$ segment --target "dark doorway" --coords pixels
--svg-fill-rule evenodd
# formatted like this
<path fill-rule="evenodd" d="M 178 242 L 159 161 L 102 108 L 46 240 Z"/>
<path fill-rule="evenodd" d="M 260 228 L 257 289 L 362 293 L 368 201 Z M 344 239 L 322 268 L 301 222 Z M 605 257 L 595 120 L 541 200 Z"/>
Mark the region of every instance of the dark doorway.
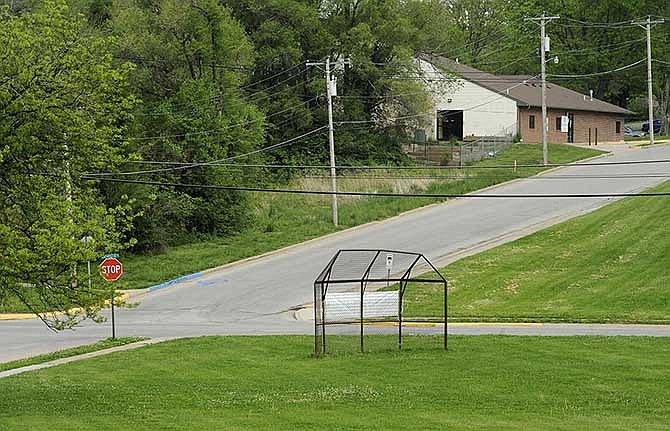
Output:
<path fill-rule="evenodd" d="M 574 143 L 574 114 L 570 112 L 566 115 L 568 115 L 568 137 L 567 142 L 570 143 Z"/>
<path fill-rule="evenodd" d="M 463 111 L 450 110 L 448 111 L 437 111 L 437 124 L 438 130 L 437 137 L 438 141 L 448 141 L 453 138 L 460 140 L 463 140 Z"/>

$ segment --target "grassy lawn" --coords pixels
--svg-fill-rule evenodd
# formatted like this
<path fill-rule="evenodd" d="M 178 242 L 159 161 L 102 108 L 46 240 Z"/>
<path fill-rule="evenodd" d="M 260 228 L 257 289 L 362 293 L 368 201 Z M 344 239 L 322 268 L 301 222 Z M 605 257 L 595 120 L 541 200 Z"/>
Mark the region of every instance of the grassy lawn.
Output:
<path fill-rule="evenodd" d="M 432 337 L 419 337 L 411 351 L 327 356 L 319 360 L 311 358 L 312 337 L 214 337 L 173 341 L 1 379 L 0 392 L 0 430 L 53 429 L 85 430 L 104 429 L 127 430 L 161 429 L 290 430 L 448 429 L 477 430 L 537 429 L 550 430 L 624 429 L 631 430 L 666 429 L 670 421 L 670 377 L 666 371 L 670 356 L 670 343 L 665 339 L 626 337 L 519 337 L 481 336 L 473 337 L 452 337 L 449 353 L 433 348 Z"/>
<path fill-rule="evenodd" d="M 256 207 L 252 226 L 239 234 L 230 237 L 172 247 L 164 254 L 123 255 L 124 275 L 116 284 L 117 288 L 143 288 L 181 276 L 260 254 L 361 224 L 390 217 L 409 210 L 437 202 L 435 199 L 417 198 L 340 198 L 340 228 L 335 228 L 331 222 L 330 196 L 260 194 L 255 196 Z M 385 180 L 366 179 L 363 185 L 360 180 L 347 180 L 345 175 L 339 179 L 340 190 L 397 191 L 424 191 L 430 193 L 466 193 L 516 178 L 526 177 L 541 172 L 541 168 L 510 170 L 473 169 L 463 169 L 468 178 L 459 180 L 419 181 L 412 182 L 397 180 L 392 184 Z M 534 144 L 514 145 L 496 158 L 480 162 L 472 166 L 481 166 L 503 164 L 534 164 L 542 160 L 541 146 Z M 562 145 L 550 145 L 551 163 L 568 163 L 603 153 L 594 150 Z M 298 186 L 327 188 L 329 183 L 325 177 Z M 425 171 L 417 171 L 410 174 L 427 175 Z"/>
<path fill-rule="evenodd" d="M 670 198 L 626 198 L 588 214 L 568 221 L 518 240 L 461 260 L 440 270 L 450 282 L 449 303 L 450 318 L 457 320 L 573 321 L 670 323 L 670 242 L 667 235 L 670 230 Z M 416 316 L 441 316 L 442 294 L 425 289 L 408 290 L 406 314 Z M 670 183 L 665 183 L 651 191 L 670 192 Z"/>
<path fill-rule="evenodd" d="M 648 142 L 650 137 L 646 136 L 644 137 L 626 137 L 625 140 L 627 142 L 638 142 L 636 141 L 644 142 Z M 655 135 L 654 137 L 655 141 L 666 140 L 670 139 L 670 135 Z"/>
<path fill-rule="evenodd" d="M 145 340 L 147 338 L 141 337 L 123 337 L 114 339 L 108 338 L 92 344 L 67 349 L 10 362 L 0 363 L 0 371 L 4 371 L 31 365 L 47 362 L 58 359 L 65 358 L 123 345 Z"/>

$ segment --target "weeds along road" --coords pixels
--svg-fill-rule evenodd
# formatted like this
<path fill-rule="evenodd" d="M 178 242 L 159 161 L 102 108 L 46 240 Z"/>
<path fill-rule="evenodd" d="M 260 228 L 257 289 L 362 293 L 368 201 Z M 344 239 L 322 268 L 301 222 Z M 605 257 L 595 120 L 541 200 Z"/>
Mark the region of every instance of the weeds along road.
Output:
<path fill-rule="evenodd" d="M 266 334 L 313 333 L 311 322 L 294 320 L 285 310 L 312 300 L 314 279 L 336 251 L 343 248 L 383 248 L 421 252 L 438 265 L 443 265 L 464 255 L 511 240 L 607 204 L 611 198 L 496 199 L 466 198 L 456 200 L 417 211 L 383 222 L 375 223 L 302 245 L 252 261 L 231 266 L 204 276 L 138 297 L 140 304 L 137 308 L 117 310 L 117 336 L 173 337 L 218 334 Z M 665 178 L 620 178 L 625 175 L 669 173 L 670 164 L 609 165 L 611 166 L 566 167 L 545 174 L 543 179 L 522 180 L 487 190 L 484 194 L 585 194 L 638 192 L 661 182 Z M 49 331 L 38 319 L 0 322 L 0 362 L 95 341 L 110 334 L 109 323 L 97 324 L 87 321 L 75 330 L 56 333 Z M 599 159 L 594 163 L 670 159 L 670 145 L 631 150 L 617 150 L 612 156 Z M 505 325 L 476 328 L 454 328 L 461 333 L 500 333 Z M 542 326 L 515 327 L 513 333 L 535 335 L 542 334 Z M 574 326 L 562 331 L 557 327 L 550 331 L 552 335 L 573 334 Z M 581 178 L 559 178 L 567 175 L 579 175 Z M 613 175 L 619 178 L 588 178 Z"/>

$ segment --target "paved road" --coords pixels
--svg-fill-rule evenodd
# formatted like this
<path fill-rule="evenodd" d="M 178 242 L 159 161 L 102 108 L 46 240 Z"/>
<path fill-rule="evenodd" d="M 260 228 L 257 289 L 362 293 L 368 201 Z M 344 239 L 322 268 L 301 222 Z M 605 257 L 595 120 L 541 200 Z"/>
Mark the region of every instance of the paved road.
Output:
<path fill-rule="evenodd" d="M 313 329 L 308 322 L 294 320 L 284 311 L 296 305 L 311 301 L 313 279 L 336 251 L 342 248 L 384 248 L 423 252 L 429 259 L 443 264 L 469 253 L 504 242 L 597 208 L 612 200 L 605 198 L 515 199 L 461 199 L 309 243 L 266 257 L 211 273 L 201 278 L 169 287 L 141 297 L 140 307 L 117 312 L 118 335 L 143 335 L 153 337 L 189 336 L 213 334 L 267 334 L 310 333 Z M 515 182 L 484 192 L 490 194 L 620 193 L 640 191 L 660 182 L 663 178 L 574 179 L 556 178 L 557 175 L 605 175 L 667 173 L 669 164 L 646 165 L 567 167 L 538 178 Z M 109 326 L 86 323 L 76 330 L 53 334 L 35 320 L 0 322 L 0 362 L 93 341 L 109 335 Z M 454 327 L 454 333 L 528 333 L 574 334 L 565 325 L 549 330 L 531 326 L 508 329 L 503 325 L 496 327 L 486 325 L 479 327 Z M 670 146 L 659 146 L 639 150 L 621 151 L 598 162 L 662 159 L 670 159 Z M 585 326 L 582 333 L 627 334 L 628 329 L 609 326 L 594 329 Z M 670 335 L 663 327 L 655 332 Z"/>

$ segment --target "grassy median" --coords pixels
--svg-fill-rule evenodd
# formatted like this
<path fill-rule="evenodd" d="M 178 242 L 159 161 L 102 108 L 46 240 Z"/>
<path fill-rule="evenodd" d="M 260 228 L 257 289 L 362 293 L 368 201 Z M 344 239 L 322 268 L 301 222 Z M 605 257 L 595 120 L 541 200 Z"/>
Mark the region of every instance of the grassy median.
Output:
<path fill-rule="evenodd" d="M 613 322 L 670 323 L 670 242 L 667 237 L 670 230 L 670 197 L 636 197 L 617 201 L 596 211 L 459 261 L 440 270 L 450 282 L 449 301 L 450 318 L 457 320 Z M 442 316 L 442 293 L 425 288 L 420 291 L 408 290 L 406 314 L 425 317 Z M 665 183 L 651 192 L 670 192 L 670 183 Z"/>
<path fill-rule="evenodd" d="M 666 371 L 670 356 L 670 343 L 665 339 L 626 337 L 518 337 L 482 336 L 474 337 L 451 337 L 450 352 L 439 350 L 431 337 L 420 337 L 411 350 L 398 352 L 332 355 L 322 359 L 312 359 L 312 337 L 213 337 L 174 341 L 15 376 L 0 381 L 0 430 L 54 428 L 73 430 L 115 429 L 266 430 L 475 429 L 479 430 L 526 429 L 561 430 L 598 429 L 648 430 L 666 428 L 670 420 L 670 377 Z M 393 345 L 396 337 L 388 337 L 389 345 Z M 354 349 L 358 339 L 352 336 Z"/>

